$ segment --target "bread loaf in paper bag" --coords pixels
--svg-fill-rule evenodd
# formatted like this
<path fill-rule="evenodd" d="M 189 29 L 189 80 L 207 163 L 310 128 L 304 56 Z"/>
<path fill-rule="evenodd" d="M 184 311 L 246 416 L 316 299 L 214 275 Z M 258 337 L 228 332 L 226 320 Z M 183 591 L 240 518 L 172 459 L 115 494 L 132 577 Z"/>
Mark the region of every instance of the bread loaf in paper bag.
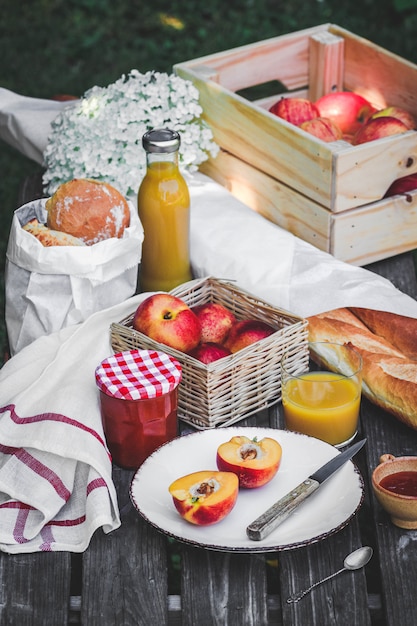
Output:
<path fill-rule="evenodd" d="M 119 303 L 133 295 L 136 291 L 138 265 L 140 261 L 143 236 L 143 231 L 135 206 L 129 201 L 130 223 L 121 237 L 111 237 L 91 245 L 59 245 L 45 246 L 23 226 L 35 218 L 41 225 L 47 222 L 46 199 L 40 199 L 22 206 L 14 212 L 6 255 L 5 280 L 6 301 L 5 305 L 6 325 L 11 356 L 15 354 L 38 337 L 84 321 L 93 313 Z"/>

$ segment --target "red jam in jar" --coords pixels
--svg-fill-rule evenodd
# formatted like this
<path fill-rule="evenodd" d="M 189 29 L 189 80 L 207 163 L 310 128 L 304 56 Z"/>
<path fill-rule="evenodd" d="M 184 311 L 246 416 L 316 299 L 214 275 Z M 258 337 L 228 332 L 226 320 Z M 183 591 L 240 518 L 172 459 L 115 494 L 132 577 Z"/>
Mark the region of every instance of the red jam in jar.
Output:
<path fill-rule="evenodd" d="M 100 404 L 102 420 L 107 443 L 114 462 L 121 467 L 128 469 L 137 469 L 150 454 L 161 445 L 177 437 L 177 411 L 178 385 L 181 379 L 181 367 L 178 361 L 167 354 L 153 350 L 131 350 L 114 354 L 102 362 L 96 369 L 95 376 L 100 395 Z"/>

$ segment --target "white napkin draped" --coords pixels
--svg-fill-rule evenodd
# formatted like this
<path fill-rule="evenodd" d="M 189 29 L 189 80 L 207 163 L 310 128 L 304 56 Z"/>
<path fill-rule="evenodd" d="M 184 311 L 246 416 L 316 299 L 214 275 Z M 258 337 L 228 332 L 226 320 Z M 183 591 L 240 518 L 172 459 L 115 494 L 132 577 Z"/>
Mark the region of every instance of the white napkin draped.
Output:
<path fill-rule="evenodd" d="M 44 163 L 43 154 L 46 147 L 48 136 L 51 130 L 51 123 L 63 108 L 74 105 L 67 101 L 62 102 L 53 100 L 27 97 L 15 93 L 4 88 L 0 88 L 0 138 L 2 139 L 22 153 L 41 165 Z"/>
<path fill-rule="evenodd" d="M 133 312 L 146 294 L 142 294 L 113 307 L 94 314 L 82 323 L 38 339 L 15 355 L 0 371 L 0 513 L 0 549 L 7 552 L 28 552 L 44 550 L 84 551 L 97 527 L 109 532 L 120 525 L 116 494 L 111 475 L 111 462 L 105 445 L 94 375 L 95 367 L 112 352 L 109 337 L 109 326 Z M 341 306 L 362 306 L 417 317 L 417 302 L 399 291 L 388 281 L 366 270 L 338 261 L 259 216 L 212 180 L 199 173 L 188 178 L 191 198 L 191 255 L 194 274 L 199 278 L 210 275 L 235 281 L 239 286 L 274 305 L 304 317 Z M 63 103 L 25 98 L 0 89 L 0 136 L 31 158 L 38 159 L 45 145 L 50 123 Z"/>
<path fill-rule="evenodd" d="M 303 317 L 308 317 L 334 308 L 350 306 L 373 308 L 417 318 L 417 302 L 394 287 L 391 282 L 365 269 L 342 262 L 268 221 L 235 198 L 226 189 L 199 173 L 188 178 L 191 198 L 191 255 L 194 274 L 199 277 L 210 275 L 235 281 L 239 286 L 278 307 L 283 308 Z"/>

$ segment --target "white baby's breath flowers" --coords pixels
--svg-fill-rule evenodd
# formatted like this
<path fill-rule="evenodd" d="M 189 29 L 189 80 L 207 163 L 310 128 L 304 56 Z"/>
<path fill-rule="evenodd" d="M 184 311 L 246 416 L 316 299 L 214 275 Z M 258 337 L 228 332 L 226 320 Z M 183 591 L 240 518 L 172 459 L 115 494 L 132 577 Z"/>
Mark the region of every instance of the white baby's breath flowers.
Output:
<path fill-rule="evenodd" d="M 51 195 L 61 183 L 74 178 L 92 178 L 110 183 L 125 195 L 136 193 L 146 170 L 146 158 L 142 143 L 142 135 L 152 128 L 165 127 L 178 131 L 181 137 L 179 160 L 181 169 L 193 172 L 210 156 L 216 157 L 219 149 L 215 142 L 210 128 L 201 117 L 202 109 L 198 101 L 199 92 L 191 82 L 174 75 L 150 71 L 144 74 L 135 69 L 107 87 L 96 86 L 88 90 L 81 99 L 70 103 L 52 123 L 52 129 L 44 154 L 46 170 L 43 179 L 45 191 Z"/>

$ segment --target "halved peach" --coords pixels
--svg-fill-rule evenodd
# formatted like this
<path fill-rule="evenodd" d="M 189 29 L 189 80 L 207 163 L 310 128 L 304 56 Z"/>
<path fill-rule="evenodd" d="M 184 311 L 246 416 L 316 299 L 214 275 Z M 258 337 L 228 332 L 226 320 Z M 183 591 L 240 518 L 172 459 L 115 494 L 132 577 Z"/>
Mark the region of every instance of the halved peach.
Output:
<path fill-rule="evenodd" d="M 281 462 L 282 452 L 281 445 L 274 439 L 265 437 L 258 441 L 257 438 L 251 439 L 245 436 L 235 436 L 228 441 L 221 444 L 217 450 L 217 466 L 220 471 L 231 472 L 235 473 L 239 480 L 240 487 L 251 488 L 259 487 L 266 484 L 274 477 L 278 470 Z"/>
<path fill-rule="evenodd" d="M 237 500 L 239 485 L 238 478 L 234 473 L 208 470 L 203 470 L 186 475 L 177 479 L 168 487 L 176 508 L 182 517 L 189 522 L 198 525 L 210 525 L 218 522 L 225 518 L 232 510 Z"/>

